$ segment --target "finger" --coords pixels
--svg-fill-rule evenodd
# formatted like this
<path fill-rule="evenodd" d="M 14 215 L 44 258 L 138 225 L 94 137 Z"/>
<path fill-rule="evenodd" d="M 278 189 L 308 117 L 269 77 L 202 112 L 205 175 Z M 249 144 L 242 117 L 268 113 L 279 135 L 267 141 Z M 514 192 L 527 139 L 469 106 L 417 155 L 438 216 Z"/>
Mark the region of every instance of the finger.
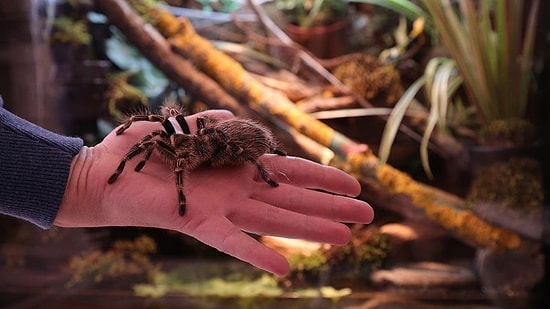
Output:
<path fill-rule="evenodd" d="M 243 232 L 231 222 L 225 218 L 218 220 L 204 220 L 189 232 L 183 232 L 196 238 L 204 243 L 238 259 L 249 263 L 259 268 L 280 276 L 287 274 L 289 270 L 289 265 L 285 258 L 275 251 L 267 247 Z"/>
<path fill-rule="evenodd" d="M 233 113 L 227 110 L 219 109 L 210 109 L 212 110 L 208 110 L 191 115 L 185 117 L 186 121 L 188 124 L 191 131 L 191 132 L 195 132 L 197 131 L 197 127 L 196 125 L 198 116 L 199 117 L 207 117 L 219 120 L 225 120 L 230 119 L 235 117 Z"/>
<path fill-rule="evenodd" d="M 354 178 L 346 173 L 336 168 L 319 164 L 309 160 L 297 157 L 272 155 L 265 155 L 260 158 L 262 164 L 271 172 L 273 179 L 279 182 L 288 183 L 293 185 L 315 189 L 319 189 L 339 194 L 351 196 L 356 196 L 360 193 L 361 189 L 359 182 Z"/>
<path fill-rule="evenodd" d="M 346 225 L 314 216 L 309 216 L 273 206 L 268 204 L 251 199 L 241 207 L 246 207 L 246 211 L 238 211 L 227 215 L 228 219 L 241 229 L 259 235 L 269 235 L 290 238 L 302 239 L 319 242 L 341 245 L 345 244 L 351 240 L 351 234 L 349 229 Z"/>
<path fill-rule="evenodd" d="M 205 116 L 216 119 L 221 120 L 225 120 L 230 119 L 235 117 L 235 116 L 231 111 L 223 109 L 211 109 L 204 111 L 188 116 L 188 117 L 199 116 Z"/>
<path fill-rule="evenodd" d="M 286 184 L 282 184 L 276 188 L 267 188 L 264 190 L 258 190 L 252 194 L 251 198 L 282 208 L 307 215 L 316 216 L 328 219 L 335 221 L 353 223 L 361 223 L 366 224 L 371 223 L 374 217 L 374 212 L 371 206 L 366 202 L 356 199 L 302 188 Z"/>

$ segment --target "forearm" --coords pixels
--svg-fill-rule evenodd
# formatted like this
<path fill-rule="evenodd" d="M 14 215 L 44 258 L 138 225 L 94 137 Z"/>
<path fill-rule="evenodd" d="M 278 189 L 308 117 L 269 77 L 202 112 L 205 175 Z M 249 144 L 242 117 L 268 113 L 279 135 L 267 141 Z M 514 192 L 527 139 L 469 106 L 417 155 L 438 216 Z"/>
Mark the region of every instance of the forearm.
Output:
<path fill-rule="evenodd" d="M 43 129 L 12 114 L 1 107 L 2 103 L 0 98 L 0 213 L 20 218 L 31 222 L 43 228 L 48 228 L 52 225 L 63 198 L 73 157 L 78 153 L 83 144 L 81 139 L 62 136 Z"/>

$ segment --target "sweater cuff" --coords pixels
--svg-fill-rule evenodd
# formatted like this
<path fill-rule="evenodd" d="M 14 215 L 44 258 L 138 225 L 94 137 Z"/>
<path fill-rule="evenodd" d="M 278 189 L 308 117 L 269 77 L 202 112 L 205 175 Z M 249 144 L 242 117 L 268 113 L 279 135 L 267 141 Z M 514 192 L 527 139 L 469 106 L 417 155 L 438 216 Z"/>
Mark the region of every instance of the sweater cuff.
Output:
<path fill-rule="evenodd" d="M 73 157 L 79 152 L 83 145 L 83 141 L 78 138 L 66 137 L 46 130 L 16 116 L 1 107 L 2 103 L 0 99 L 0 213 L 20 218 L 33 223 L 42 228 L 51 228 L 63 199 L 69 175 Z"/>

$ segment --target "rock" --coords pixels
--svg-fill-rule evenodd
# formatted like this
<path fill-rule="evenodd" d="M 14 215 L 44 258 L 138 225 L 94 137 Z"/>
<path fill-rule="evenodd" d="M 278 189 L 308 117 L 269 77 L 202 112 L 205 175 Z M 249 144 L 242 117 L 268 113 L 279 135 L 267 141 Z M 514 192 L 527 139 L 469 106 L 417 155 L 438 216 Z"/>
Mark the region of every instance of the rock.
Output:
<path fill-rule="evenodd" d="M 397 262 L 424 261 L 444 261 L 458 256 L 460 258 L 469 251 L 472 251 L 469 256 L 473 256 L 473 250 L 467 250 L 460 244 L 449 236 L 448 232 L 430 222 L 406 221 L 399 223 L 389 223 L 380 227 L 380 232 L 389 236 L 392 260 Z"/>
<path fill-rule="evenodd" d="M 463 267 L 446 264 L 431 262 L 420 262 L 416 263 L 409 263 L 394 267 L 392 269 L 375 271 L 371 276 L 371 281 L 375 284 L 381 286 L 386 286 L 388 285 L 405 288 L 449 287 L 466 286 L 474 285 L 478 282 L 477 278 L 473 271 L 467 268 Z"/>
<path fill-rule="evenodd" d="M 476 265 L 484 291 L 492 299 L 495 304 L 504 309 L 512 309 L 531 308 L 530 304 L 533 287 L 542 280 L 545 272 L 544 257 L 540 252 L 536 251 L 529 253 L 520 254 L 517 252 L 499 252 L 489 249 L 479 249 L 476 256 Z"/>

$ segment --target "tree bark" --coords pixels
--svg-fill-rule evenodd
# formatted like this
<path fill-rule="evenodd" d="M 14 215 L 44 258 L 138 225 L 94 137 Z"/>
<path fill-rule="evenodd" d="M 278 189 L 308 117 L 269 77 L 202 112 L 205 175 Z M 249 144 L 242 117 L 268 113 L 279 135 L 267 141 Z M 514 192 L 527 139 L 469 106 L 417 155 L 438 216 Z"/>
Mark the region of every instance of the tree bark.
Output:
<path fill-rule="evenodd" d="M 94 0 L 97 6 L 108 18 L 110 22 L 122 31 L 130 42 L 140 50 L 143 55 L 147 58 L 160 70 L 169 78 L 190 93 L 197 99 L 202 101 L 208 105 L 213 107 L 226 108 L 238 113 L 247 114 L 247 111 L 231 96 L 209 77 L 195 68 L 190 62 L 184 59 L 172 51 L 169 44 L 164 38 L 151 24 L 145 23 L 125 1 L 99 0 Z"/>

